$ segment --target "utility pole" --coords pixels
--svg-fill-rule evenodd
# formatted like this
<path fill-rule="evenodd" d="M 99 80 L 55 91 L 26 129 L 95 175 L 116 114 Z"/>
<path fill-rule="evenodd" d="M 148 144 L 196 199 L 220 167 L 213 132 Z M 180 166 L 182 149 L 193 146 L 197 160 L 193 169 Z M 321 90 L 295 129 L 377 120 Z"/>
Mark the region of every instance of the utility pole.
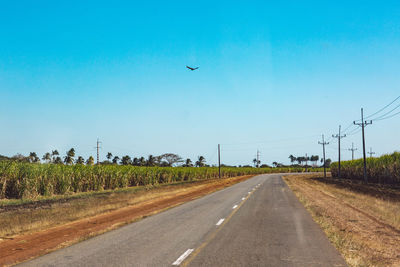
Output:
<path fill-rule="evenodd" d="M 351 148 L 347 150 L 352 151 L 352 160 L 354 160 L 354 151 L 358 150 L 356 149 L 358 148 L 354 148 L 354 143 L 352 143 L 352 148 Z"/>
<path fill-rule="evenodd" d="M 256 165 L 257 169 L 259 166 L 259 161 L 260 163 L 259 158 L 260 154 L 259 150 L 257 150 L 256 161 L 257 159 Z"/>
<path fill-rule="evenodd" d="M 324 135 L 322 135 L 322 142 L 317 142 L 323 146 L 323 157 L 324 173 L 324 178 L 326 178 L 326 165 L 325 150 L 325 145 L 328 145 L 329 143 L 330 142 L 325 142 L 324 139 Z"/>
<path fill-rule="evenodd" d="M 97 151 L 97 163 L 98 165 L 100 161 L 99 160 L 99 149 L 102 147 L 98 146 L 101 144 L 99 143 L 103 143 L 98 140 L 100 139 L 97 139 L 97 143 L 96 147 Z"/>
<path fill-rule="evenodd" d="M 365 136 L 364 129 L 366 125 L 372 124 L 372 120 L 368 121 L 364 121 L 363 112 L 363 108 L 361 108 L 361 123 L 356 123 L 354 120 L 353 124 L 356 125 L 363 127 L 362 128 L 362 134 L 363 152 L 363 158 L 364 166 L 363 170 L 364 174 L 364 181 L 367 182 L 368 182 L 367 172 L 366 165 L 366 159 L 365 142 Z"/>
<path fill-rule="evenodd" d="M 377 153 L 373 152 L 372 151 L 372 147 L 370 147 L 370 152 L 367 153 L 371 156 L 369 157 L 372 158 L 372 155 Z"/>
<path fill-rule="evenodd" d="M 220 156 L 220 144 L 218 144 L 218 160 L 219 174 L 219 178 L 221 178 L 221 171 Z"/>
<path fill-rule="evenodd" d="M 305 172 L 307 172 L 308 159 L 307 152 L 305 155 L 306 164 L 305 167 Z"/>
<path fill-rule="evenodd" d="M 340 142 L 342 138 L 346 137 L 346 135 L 341 135 L 341 127 L 339 124 L 339 133 L 335 135 L 332 135 L 333 138 L 338 138 L 338 173 L 339 179 L 341 176 L 341 142 Z"/>

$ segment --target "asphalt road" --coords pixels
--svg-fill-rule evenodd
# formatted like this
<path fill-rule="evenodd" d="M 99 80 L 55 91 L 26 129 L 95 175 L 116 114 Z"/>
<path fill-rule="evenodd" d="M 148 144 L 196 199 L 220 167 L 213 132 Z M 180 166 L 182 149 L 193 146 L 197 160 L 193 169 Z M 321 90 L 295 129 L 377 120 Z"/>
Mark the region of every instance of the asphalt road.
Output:
<path fill-rule="evenodd" d="M 260 175 L 230 187 L 120 228 L 22 264 L 20 266 L 169 266 L 176 265 L 199 266 L 346 266 L 345 262 L 321 230 L 287 186 L 279 175 Z"/>

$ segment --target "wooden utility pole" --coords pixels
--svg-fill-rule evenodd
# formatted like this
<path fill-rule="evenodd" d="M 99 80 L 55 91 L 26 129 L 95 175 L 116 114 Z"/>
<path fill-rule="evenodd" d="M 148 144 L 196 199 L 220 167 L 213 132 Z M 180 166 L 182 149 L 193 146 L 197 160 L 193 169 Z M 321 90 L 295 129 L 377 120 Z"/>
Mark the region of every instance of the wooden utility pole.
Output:
<path fill-rule="evenodd" d="M 219 178 L 221 178 L 221 171 L 220 156 L 220 144 L 218 144 L 218 160 L 219 174 Z"/>
<path fill-rule="evenodd" d="M 325 150 L 325 145 L 328 145 L 329 143 L 330 142 L 325 142 L 324 139 L 324 135 L 322 135 L 322 142 L 317 142 L 323 146 L 323 158 L 324 174 L 324 178 L 326 178 L 326 165 Z"/>
<path fill-rule="evenodd" d="M 364 175 L 364 181 L 367 182 L 368 182 L 367 172 L 366 165 L 366 159 L 365 142 L 365 136 L 364 129 L 367 125 L 372 124 L 372 120 L 368 121 L 364 121 L 363 112 L 363 108 L 361 108 L 361 123 L 356 123 L 354 120 L 353 124 L 356 125 L 361 126 L 362 128 L 362 134 L 363 152 L 363 159 L 364 165 L 363 169 Z"/>
<path fill-rule="evenodd" d="M 347 136 L 345 135 L 346 134 L 342 135 L 341 134 L 341 127 L 339 124 L 339 133 L 335 135 L 332 135 L 333 138 L 338 138 L 338 176 L 340 179 L 341 175 L 341 139 Z"/>
<path fill-rule="evenodd" d="M 358 148 L 354 148 L 354 143 L 352 143 L 352 148 L 351 148 L 347 150 L 352 151 L 352 160 L 354 160 L 354 151 L 358 150 L 356 149 Z"/>

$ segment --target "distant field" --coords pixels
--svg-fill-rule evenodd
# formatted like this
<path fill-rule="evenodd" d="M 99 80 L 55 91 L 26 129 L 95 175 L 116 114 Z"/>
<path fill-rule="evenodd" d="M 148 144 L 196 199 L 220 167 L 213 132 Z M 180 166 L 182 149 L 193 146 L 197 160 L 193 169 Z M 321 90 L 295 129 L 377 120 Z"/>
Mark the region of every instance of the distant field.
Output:
<path fill-rule="evenodd" d="M 367 166 L 368 182 L 378 183 L 385 184 L 400 184 L 400 155 L 399 151 L 389 155 L 384 155 L 380 157 L 374 158 L 367 158 Z M 357 159 L 359 160 L 345 161 L 341 162 L 341 178 L 356 180 L 363 180 L 363 159 Z M 337 177 L 338 175 L 338 163 L 336 162 L 331 164 L 331 168 L 332 176 Z"/>
<path fill-rule="evenodd" d="M 218 177 L 218 168 L 214 167 L 145 167 L 113 165 L 100 165 L 90 166 L 78 164 L 74 165 L 48 164 L 22 163 L 23 162 L 0 161 L 0 199 L 34 199 L 41 196 L 62 195 L 83 192 L 98 191 L 136 186 L 141 186 L 163 184 L 186 181 L 213 179 Z M 266 173 L 276 173 L 303 172 L 305 168 L 247 168 L 223 167 L 221 170 L 221 176 L 225 178 L 246 175 L 252 175 Z M 308 171 L 321 171 L 321 169 L 315 168 Z"/>
<path fill-rule="evenodd" d="M 400 187 L 364 183 L 345 179 L 322 178 L 317 174 L 305 174 L 303 175 L 291 175 L 284 177 L 285 181 L 308 210 L 346 260 L 350 266 L 400 266 Z"/>

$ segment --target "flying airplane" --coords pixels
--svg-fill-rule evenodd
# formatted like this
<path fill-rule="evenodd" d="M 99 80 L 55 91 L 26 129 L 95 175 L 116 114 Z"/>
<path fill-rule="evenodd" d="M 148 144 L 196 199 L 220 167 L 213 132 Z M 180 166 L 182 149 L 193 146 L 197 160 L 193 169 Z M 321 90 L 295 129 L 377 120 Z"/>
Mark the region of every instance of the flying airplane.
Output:
<path fill-rule="evenodd" d="M 194 68 L 187 66 L 186 66 L 189 70 L 193 71 L 199 68 L 199 67 Z"/>

